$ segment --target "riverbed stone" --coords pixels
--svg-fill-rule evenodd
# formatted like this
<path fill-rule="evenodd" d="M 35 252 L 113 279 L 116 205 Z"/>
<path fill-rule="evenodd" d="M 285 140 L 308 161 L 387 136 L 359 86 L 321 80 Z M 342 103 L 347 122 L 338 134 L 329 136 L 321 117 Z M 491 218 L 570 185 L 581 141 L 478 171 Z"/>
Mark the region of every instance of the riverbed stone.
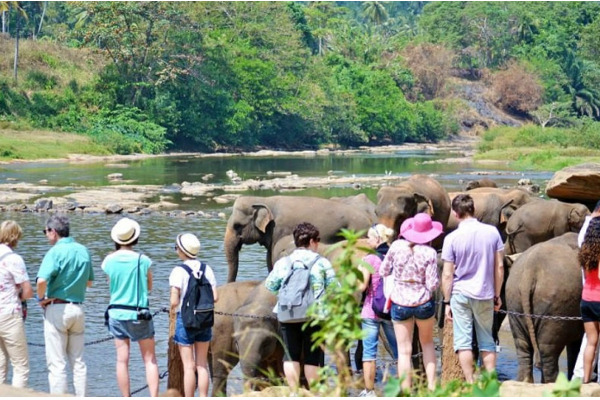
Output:
<path fill-rule="evenodd" d="M 118 214 L 122 212 L 123 211 L 123 207 L 121 205 L 114 203 L 107 205 L 106 210 L 105 210 L 107 214 Z"/>
<path fill-rule="evenodd" d="M 90 206 L 92 207 L 87 207 L 83 209 L 83 212 L 89 214 L 96 214 L 105 213 L 105 210 L 102 208 L 94 206 Z"/>
<path fill-rule="evenodd" d="M 500 397 L 543 397 L 547 393 L 551 393 L 555 385 L 554 383 L 542 384 L 536 384 L 513 381 L 504 381 L 500 387 Z M 596 383 L 591 383 L 589 384 L 581 385 L 581 397 L 600 397 L 600 384 Z"/>
<path fill-rule="evenodd" d="M 549 197 L 567 201 L 579 201 L 585 203 L 594 202 L 600 199 L 600 163 L 584 163 L 557 171 L 549 182 L 546 188 L 546 193 Z"/>
<path fill-rule="evenodd" d="M 210 173 L 211 174 L 207 174 L 201 177 L 201 178 L 203 181 L 207 181 L 213 178 L 214 178 L 214 174 Z"/>
<path fill-rule="evenodd" d="M 34 207 L 35 211 L 48 211 L 48 210 L 53 208 L 53 201 L 49 199 L 40 199 L 38 200 L 37 200 Z"/>
<path fill-rule="evenodd" d="M 110 173 L 112 174 L 108 174 L 107 177 L 110 180 L 122 180 L 123 176 L 123 174 L 121 173 Z"/>
<path fill-rule="evenodd" d="M 148 208 L 141 208 L 138 213 L 141 215 L 148 215 L 153 213 L 153 210 Z"/>

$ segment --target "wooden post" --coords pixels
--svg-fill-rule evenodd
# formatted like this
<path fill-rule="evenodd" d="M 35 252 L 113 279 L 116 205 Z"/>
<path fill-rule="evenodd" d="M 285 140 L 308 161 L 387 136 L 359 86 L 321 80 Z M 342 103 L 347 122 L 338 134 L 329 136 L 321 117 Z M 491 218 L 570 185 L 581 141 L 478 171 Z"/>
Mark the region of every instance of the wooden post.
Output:
<path fill-rule="evenodd" d="M 464 375 L 461 368 L 457 354 L 454 352 L 453 341 L 453 321 L 444 320 L 443 334 L 442 361 L 442 368 L 441 383 L 444 384 L 452 380 L 459 379 L 464 380 Z"/>
<path fill-rule="evenodd" d="M 176 314 L 172 311 L 170 312 L 169 331 L 168 358 L 168 384 L 167 382 L 168 389 L 175 389 L 179 391 L 182 396 L 185 395 L 183 381 L 183 366 L 177 344 L 174 342 L 173 337 L 175 333 L 176 319 Z"/>

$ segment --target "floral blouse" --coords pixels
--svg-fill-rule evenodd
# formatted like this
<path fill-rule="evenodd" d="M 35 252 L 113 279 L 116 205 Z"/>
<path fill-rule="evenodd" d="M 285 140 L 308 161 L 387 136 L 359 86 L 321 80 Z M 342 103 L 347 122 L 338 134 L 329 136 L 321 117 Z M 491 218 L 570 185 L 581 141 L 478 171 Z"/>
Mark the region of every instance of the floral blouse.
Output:
<path fill-rule="evenodd" d="M 409 241 L 401 239 L 394 242 L 383 261 L 379 270 L 380 275 L 384 277 L 393 273 L 394 281 L 394 288 L 391 295 L 392 302 L 398 305 L 411 307 L 423 304 L 431 299 L 432 295 L 440 283 L 437 264 L 437 253 L 431 246 L 415 244 L 411 249 Z"/>

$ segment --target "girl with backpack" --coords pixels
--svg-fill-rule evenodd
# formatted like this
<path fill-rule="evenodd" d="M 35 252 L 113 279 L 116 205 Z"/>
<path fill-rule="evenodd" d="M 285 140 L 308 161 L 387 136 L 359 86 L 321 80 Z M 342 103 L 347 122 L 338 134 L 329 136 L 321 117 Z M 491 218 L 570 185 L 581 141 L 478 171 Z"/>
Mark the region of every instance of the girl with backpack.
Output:
<path fill-rule="evenodd" d="M 304 270 L 308 270 L 310 275 L 308 281 L 313 299 L 317 306 L 322 300 L 322 296 L 328 286 L 337 282 L 334 270 L 330 262 L 325 258 L 320 256 L 317 252 L 320 240 L 318 229 L 310 223 L 304 222 L 296 226 L 293 231 L 294 242 L 297 248 L 292 254 L 277 261 L 265 282 L 266 289 L 278 295 L 278 303 L 275 308 L 280 322 L 280 329 L 285 348 L 283 368 L 285 376 L 292 395 L 297 395 L 300 376 L 300 363 L 303 354 L 304 368 L 304 373 L 309 385 L 318 378 L 318 369 L 324 365 L 324 353 L 320 347 L 313 348 L 312 334 L 320 329 L 319 326 L 307 326 L 304 330 L 305 320 L 292 322 L 283 316 L 290 316 L 286 312 L 284 303 L 286 290 L 287 283 L 290 283 L 293 275 L 298 272 L 303 274 Z"/>
<path fill-rule="evenodd" d="M 153 398 L 158 396 L 159 386 L 159 375 L 155 352 L 155 330 L 149 308 L 148 294 L 152 287 L 152 274 L 150 267 L 152 262 L 150 258 L 134 251 L 133 247 L 138 243 L 140 232 L 140 225 L 134 220 L 127 218 L 121 218 L 111 230 L 111 237 L 115 244 L 115 251 L 104 258 L 101 268 L 108 275 L 110 291 L 110 304 L 105 316 L 109 332 L 114 336 L 117 356 L 116 371 L 118 385 L 123 397 L 130 397 L 129 361 L 130 353 L 130 341 L 138 342 L 146 370 L 146 377 L 150 394 Z"/>
<path fill-rule="evenodd" d="M 176 266 L 172 271 L 169 278 L 169 284 L 171 288 L 170 297 L 170 304 L 171 312 L 177 313 L 174 341 L 178 346 L 184 369 L 184 397 L 194 397 L 196 382 L 196 371 L 198 376 L 198 382 L 199 397 L 208 397 L 209 376 L 207 356 L 209 344 L 212 337 L 212 328 L 187 328 L 182 315 L 182 306 L 190 285 L 191 274 L 198 280 L 206 278 L 212 287 L 213 303 L 218 301 L 216 280 L 212 268 L 196 259 L 200 249 L 200 243 L 197 237 L 189 232 L 176 236 L 175 250 L 183 265 Z"/>
<path fill-rule="evenodd" d="M 400 378 L 404 377 L 402 384 L 402 389 L 410 389 L 412 385 L 412 338 L 415 322 L 418 327 L 419 339 L 423 353 L 423 360 L 427 377 L 429 390 L 435 389 L 436 359 L 433 337 L 435 306 L 433 294 L 439 285 L 439 281 L 436 250 L 429 243 L 443 232 L 442 224 L 432 220 L 428 214 L 419 213 L 403 222 L 399 233 L 404 239 L 396 240 L 391 246 L 381 265 L 379 273 L 383 277 L 393 274 L 394 286 L 391 295 L 392 304 L 391 313 L 398 346 L 398 374 Z"/>
<path fill-rule="evenodd" d="M 363 281 L 357 289 L 363 292 L 367 290 L 361 313 L 362 323 L 362 330 L 367 334 L 363 341 L 363 360 L 362 364 L 365 388 L 358 397 L 377 397 L 374 391 L 375 375 L 375 362 L 377 354 L 379 330 L 381 325 L 392 350 L 394 359 L 397 360 L 397 343 L 391 318 L 388 313 L 387 318 L 383 315 L 378 316 L 373 309 L 373 302 L 376 289 L 379 285 L 383 285 L 383 279 L 379 274 L 380 266 L 393 240 L 394 231 L 382 224 L 376 224 L 369 229 L 367 234 L 369 247 L 375 250 L 377 254 L 370 254 L 362 258 L 375 270 L 372 275 L 366 267 L 361 266 L 357 267 L 363 274 Z"/>

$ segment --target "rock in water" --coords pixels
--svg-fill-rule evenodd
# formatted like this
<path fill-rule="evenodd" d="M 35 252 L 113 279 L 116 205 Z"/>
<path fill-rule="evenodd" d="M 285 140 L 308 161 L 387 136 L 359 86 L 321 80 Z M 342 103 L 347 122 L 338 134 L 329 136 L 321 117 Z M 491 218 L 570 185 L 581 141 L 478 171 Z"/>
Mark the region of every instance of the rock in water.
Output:
<path fill-rule="evenodd" d="M 600 197 L 600 164 L 596 163 L 585 163 L 578 165 L 565 168 L 556 172 L 546 187 L 546 193 L 549 197 L 567 201 L 578 201 L 584 203 L 596 202 Z"/>

